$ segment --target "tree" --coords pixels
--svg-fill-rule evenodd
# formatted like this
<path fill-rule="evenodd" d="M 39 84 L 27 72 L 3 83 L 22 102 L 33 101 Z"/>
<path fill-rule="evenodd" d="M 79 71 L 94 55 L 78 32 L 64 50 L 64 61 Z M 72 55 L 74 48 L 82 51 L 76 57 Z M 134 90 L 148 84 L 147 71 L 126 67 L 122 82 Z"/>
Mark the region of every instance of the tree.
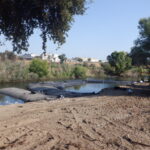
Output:
<path fill-rule="evenodd" d="M 63 63 L 67 60 L 67 58 L 65 54 L 61 54 L 63 55 L 59 55 L 60 62 Z"/>
<path fill-rule="evenodd" d="M 148 55 L 148 53 L 141 49 L 143 48 L 139 47 L 135 47 L 137 46 L 133 47 L 130 53 L 130 55 L 132 59 L 132 64 L 138 66 L 142 65 L 146 65 L 148 63 L 147 59 Z"/>
<path fill-rule="evenodd" d="M 79 57 L 78 57 L 75 59 L 79 62 L 83 62 L 83 59 Z"/>
<path fill-rule="evenodd" d="M 149 57 L 150 59 L 150 18 L 143 18 L 145 19 L 141 19 L 139 22 L 138 29 L 139 27 L 139 37 L 135 42 L 135 46 L 131 49 L 130 56 L 131 56 L 133 60 L 133 64 L 136 65 L 146 65 L 148 62 Z"/>
<path fill-rule="evenodd" d="M 86 77 L 86 73 L 87 71 L 85 67 L 81 66 L 76 66 L 73 71 L 73 73 L 74 77 L 78 79 L 81 78 L 85 78 Z"/>
<path fill-rule="evenodd" d="M 29 45 L 28 40 L 30 36 L 34 33 L 34 29 L 38 29 L 37 28 L 41 30 L 41 37 L 43 41 L 43 50 L 46 50 L 46 45 L 47 39 L 53 40 L 53 41 L 59 45 L 63 44 L 65 41 L 65 37 L 67 36 L 67 32 L 70 28 L 73 21 L 74 21 L 73 17 L 76 15 L 83 15 L 85 11 L 86 0 L 10 0 L 0 0 L 0 35 L 4 35 L 6 39 L 11 41 L 13 46 L 13 50 L 19 53 L 22 49 L 23 50 L 27 51 Z"/>
<path fill-rule="evenodd" d="M 47 61 L 44 61 L 39 59 L 36 59 L 32 60 L 32 61 L 29 67 L 29 72 L 36 73 L 39 77 L 43 77 L 48 75 L 49 71 L 48 69 L 48 65 Z"/>
<path fill-rule="evenodd" d="M 91 58 L 88 58 L 88 62 L 91 62 Z"/>
<path fill-rule="evenodd" d="M 111 67 L 114 68 L 114 74 L 119 75 L 130 68 L 131 66 L 132 60 L 128 55 L 126 52 L 120 51 L 122 52 L 115 52 L 117 51 L 114 52 L 110 55 L 107 57 L 107 59 Z"/>

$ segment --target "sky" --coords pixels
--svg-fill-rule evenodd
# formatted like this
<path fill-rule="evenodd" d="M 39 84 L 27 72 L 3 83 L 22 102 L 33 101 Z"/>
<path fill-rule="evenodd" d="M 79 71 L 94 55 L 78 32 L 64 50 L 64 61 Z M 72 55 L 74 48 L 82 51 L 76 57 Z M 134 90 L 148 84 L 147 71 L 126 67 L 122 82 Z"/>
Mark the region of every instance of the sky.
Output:
<path fill-rule="evenodd" d="M 57 45 L 54 45 L 51 40 L 47 44 L 47 52 L 49 53 L 66 54 L 67 58 L 78 57 L 85 57 L 96 58 L 100 60 L 106 60 L 107 56 L 111 54 L 114 51 L 123 51 L 130 52 L 131 47 L 133 47 L 134 43 L 138 36 L 139 31 L 137 27 L 140 19 L 150 17 L 150 0 L 93 0 L 93 3 L 89 4 L 87 10 L 83 16 L 75 16 L 75 21 L 72 26 L 70 31 L 68 32 L 68 36 L 66 39 L 66 43 L 57 50 Z M 30 45 L 28 53 L 42 54 L 42 45 L 41 47 L 42 42 L 39 35 L 40 33 L 37 29 L 34 34 L 29 41 Z M 11 43 L 7 42 L 4 46 L 0 47 L 0 51 L 3 51 L 7 49 L 12 50 Z"/>

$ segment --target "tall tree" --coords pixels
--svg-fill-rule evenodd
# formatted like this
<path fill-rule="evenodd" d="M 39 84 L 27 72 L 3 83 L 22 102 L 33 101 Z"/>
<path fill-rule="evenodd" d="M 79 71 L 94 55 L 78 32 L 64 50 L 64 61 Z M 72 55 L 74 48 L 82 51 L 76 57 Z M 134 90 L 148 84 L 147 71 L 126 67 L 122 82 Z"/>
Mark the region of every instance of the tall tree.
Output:
<path fill-rule="evenodd" d="M 23 50 L 27 51 L 29 45 L 28 41 L 29 37 L 33 34 L 34 30 L 34 29 L 39 28 L 41 31 L 41 37 L 43 41 L 43 50 L 46 50 L 46 45 L 47 39 L 53 40 L 55 44 L 56 43 L 60 45 L 64 43 L 65 41 L 65 37 L 67 36 L 67 32 L 70 28 L 73 21 L 74 14 L 75 15 L 82 15 L 85 11 L 85 5 L 87 0 L 0 0 L 0 35 L 4 35 L 6 39 L 12 41 L 13 46 L 13 50 L 19 53 L 22 49 Z"/>
<path fill-rule="evenodd" d="M 131 64 L 132 60 L 128 55 L 126 52 L 120 51 L 122 52 L 115 52 L 117 51 L 114 52 L 110 55 L 107 57 L 107 59 L 109 63 L 111 66 L 112 67 L 114 68 L 114 73 L 118 75 L 119 75 L 131 67 Z"/>
<path fill-rule="evenodd" d="M 133 60 L 133 64 L 136 65 L 146 65 L 148 62 L 149 57 L 150 59 L 150 18 L 144 18 L 145 19 L 141 19 L 139 22 L 138 29 L 139 27 L 139 37 L 135 42 L 135 46 L 131 49 L 131 53 L 130 54 Z"/>

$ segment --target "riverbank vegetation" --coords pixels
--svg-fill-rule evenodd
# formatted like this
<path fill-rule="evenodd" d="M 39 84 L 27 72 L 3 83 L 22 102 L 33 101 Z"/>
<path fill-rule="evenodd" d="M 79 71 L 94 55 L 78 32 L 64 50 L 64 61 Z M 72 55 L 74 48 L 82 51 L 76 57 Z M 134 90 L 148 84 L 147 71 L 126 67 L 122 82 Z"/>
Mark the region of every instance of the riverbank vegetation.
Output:
<path fill-rule="evenodd" d="M 126 53 L 122 51 L 118 52 L 114 52 L 110 55 L 107 58 L 108 62 L 103 64 L 103 68 L 104 68 L 106 74 L 117 75 L 121 76 L 140 77 L 142 80 L 143 76 L 148 76 L 150 81 L 150 18 L 144 18 L 139 21 L 138 30 L 139 28 L 139 36 L 135 41 L 135 43 L 133 47 L 132 46 L 131 51 L 130 53 Z"/>
<path fill-rule="evenodd" d="M 24 82 L 31 81 L 29 82 L 38 81 L 52 80 L 67 79 L 76 79 L 90 77 L 98 78 L 102 78 L 111 76 L 115 75 L 116 77 L 116 74 L 114 74 L 115 70 L 108 62 L 102 63 L 98 65 L 86 63 L 77 64 L 61 63 L 57 63 L 44 61 L 40 59 L 35 59 L 31 61 L 21 60 L 8 60 L 8 59 L 4 61 L 1 61 L 0 66 L 0 83 L 11 82 Z M 149 75 L 149 71 L 146 66 L 142 66 L 138 67 L 136 66 L 131 66 L 131 68 L 125 71 L 118 76 L 125 77 L 135 78 L 134 79 L 138 78 L 142 79 L 144 77 L 142 76 L 147 76 Z"/>
<path fill-rule="evenodd" d="M 122 51 L 117 51 L 113 52 L 107 57 L 107 61 L 105 62 L 100 61 L 100 62 L 96 64 L 89 61 L 85 62 L 80 60 L 76 63 L 67 62 L 67 58 L 64 53 L 58 57 L 61 59 L 60 63 L 56 63 L 48 61 L 45 61 L 39 58 L 31 60 L 24 60 L 20 58 L 12 52 L 6 51 L 4 53 L 0 53 L 0 82 L 7 82 L 34 81 L 47 80 L 70 79 L 76 79 L 90 77 L 98 78 L 111 76 L 115 76 L 132 78 L 137 79 L 144 80 L 144 76 L 150 77 L 150 18 L 149 18 L 139 20 L 139 36 L 135 42 L 135 44 L 130 53 Z"/>
<path fill-rule="evenodd" d="M 49 62 L 39 59 L 35 59 L 31 61 L 21 60 L 10 60 L 8 59 L 4 61 L 1 61 L 0 66 L 0 81 L 1 83 L 10 82 L 37 81 L 49 80 L 68 79 L 75 79 L 84 78 L 88 76 L 92 76 L 95 77 L 95 74 L 92 74 L 92 71 L 98 69 L 97 67 L 89 67 L 82 64 L 75 64 L 59 63 Z"/>

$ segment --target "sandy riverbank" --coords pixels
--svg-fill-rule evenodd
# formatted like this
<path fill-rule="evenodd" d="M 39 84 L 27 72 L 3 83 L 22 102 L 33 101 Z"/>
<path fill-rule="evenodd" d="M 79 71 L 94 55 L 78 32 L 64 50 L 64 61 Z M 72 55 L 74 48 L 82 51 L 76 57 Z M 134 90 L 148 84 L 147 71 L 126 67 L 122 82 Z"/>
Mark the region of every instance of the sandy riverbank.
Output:
<path fill-rule="evenodd" d="M 101 96 L 78 98 L 69 98 L 50 102 L 42 101 L 23 104 L 6 106 L 0 106 L 0 150 L 69 150 L 117 150 L 150 150 L 150 98 L 143 95 L 128 95 L 126 91 L 114 90 L 108 90 L 102 92 Z"/>

